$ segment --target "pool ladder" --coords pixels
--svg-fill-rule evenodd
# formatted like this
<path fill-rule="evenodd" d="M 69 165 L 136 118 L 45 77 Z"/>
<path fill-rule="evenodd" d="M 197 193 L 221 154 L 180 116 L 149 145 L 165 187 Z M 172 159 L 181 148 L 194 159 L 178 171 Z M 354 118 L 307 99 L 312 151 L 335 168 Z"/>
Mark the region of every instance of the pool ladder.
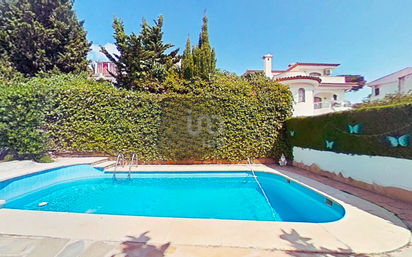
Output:
<path fill-rule="evenodd" d="M 138 166 L 138 156 L 135 152 L 132 156 L 131 162 L 129 167 L 129 171 L 128 178 L 131 179 L 131 170 L 133 165 L 133 161 L 136 160 L 136 169 Z"/>
<path fill-rule="evenodd" d="M 117 157 L 117 158 L 114 170 L 113 177 L 114 180 L 117 180 L 116 174 L 117 168 L 120 164 L 123 168 L 125 165 L 125 158 L 123 154 L 121 153 L 119 153 Z M 138 156 L 135 152 L 132 156 L 131 161 L 129 168 L 128 177 L 127 177 L 130 181 L 131 179 L 131 170 L 133 165 L 134 159 L 136 162 L 136 167 L 138 167 Z"/>

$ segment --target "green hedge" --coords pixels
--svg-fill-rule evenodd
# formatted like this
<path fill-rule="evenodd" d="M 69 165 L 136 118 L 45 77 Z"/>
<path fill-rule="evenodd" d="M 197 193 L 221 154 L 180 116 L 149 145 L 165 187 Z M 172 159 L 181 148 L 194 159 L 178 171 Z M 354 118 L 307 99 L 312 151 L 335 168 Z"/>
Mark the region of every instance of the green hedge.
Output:
<path fill-rule="evenodd" d="M 119 90 L 107 84 L 88 80 L 79 77 L 75 77 L 65 83 L 52 85 L 54 89 L 51 93 L 49 110 L 46 116 L 47 122 L 47 133 L 51 149 L 58 152 L 78 153 L 113 154 L 121 152 L 128 154 L 137 152 L 149 159 L 155 159 L 159 156 L 157 150 L 157 129 L 159 122 L 160 112 L 159 99 L 152 95 L 132 92 L 125 90 Z"/>
<path fill-rule="evenodd" d="M 40 146 L 36 151 L 52 150 L 59 153 L 82 153 L 115 155 L 120 152 L 128 155 L 137 152 L 142 159 L 147 161 L 158 160 L 214 159 L 237 160 L 253 157 L 279 157 L 283 152 L 291 159 L 291 151 L 281 133 L 283 122 L 291 113 L 292 100 L 290 92 L 287 87 L 267 80 L 263 75 L 255 75 L 241 78 L 233 74 L 218 73 L 207 83 L 196 81 L 192 83 L 169 78 L 164 85 L 171 89 L 167 94 L 140 93 L 116 88 L 109 84 L 86 79 L 83 75 L 60 75 L 47 78 L 36 78 L 27 83 L 18 84 L 34 91 L 33 100 L 39 105 L 35 108 L 32 104 L 26 104 L 27 108 L 21 112 L 21 119 L 25 120 L 24 113 L 29 113 L 31 108 L 36 110 L 36 123 L 20 124 L 24 129 L 37 132 L 38 139 L 32 141 L 25 139 L 28 145 L 38 141 Z M 189 134 L 188 117 L 192 118 L 192 130 L 196 132 L 198 117 L 204 117 L 199 135 Z M 211 132 L 217 132 L 221 126 L 220 119 L 224 122 L 224 129 L 218 133 L 209 133 L 207 129 L 207 120 L 209 116 L 211 123 Z M 19 93 L 27 102 L 31 99 Z M 15 106 L 9 101 L 6 105 Z M 8 146 L 13 147 L 12 141 Z"/>
<path fill-rule="evenodd" d="M 402 106 L 391 106 L 360 109 L 346 112 L 334 113 L 318 116 L 293 118 L 286 121 L 289 142 L 292 146 L 296 146 L 320 150 L 331 151 L 342 153 L 385 156 L 412 159 L 412 153 L 411 140 L 408 135 L 412 135 L 412 105 L 404 105 Z M 360 128 L 359 133 L 352 133 L 349 126 L 355 126 L 359 124 L 356 128 Z M 396 145 L 399 137 L 403 137 L 403 145 Z M 326 140 L 333 143 L 332 149 L 326 147 Z M 396 140 L 394 145 L 390 143 L 389 137 Z"/>
<path fill-rule="evenodd" d="M 7 79 L 0 81 L 0 150 L 9 152 L 18 157 L 23 156 L 27 156 L 31 158 L 35 158 L 43 153 L 46 149 L 46 138 L 43 133 L 42 129 L 45 125 L 44 118 L 44 109 L 47 102 L 44 88 L 33 81 L 26 83 L 14 81 L 13 83 L 9 83 Z"/>

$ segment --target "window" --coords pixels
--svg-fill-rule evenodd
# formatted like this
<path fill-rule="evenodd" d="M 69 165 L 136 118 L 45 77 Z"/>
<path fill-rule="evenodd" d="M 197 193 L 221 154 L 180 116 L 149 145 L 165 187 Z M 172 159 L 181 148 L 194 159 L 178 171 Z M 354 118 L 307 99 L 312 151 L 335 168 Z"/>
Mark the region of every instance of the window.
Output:
<path fill-rule="evenodd" d="M 299 88 L 298 93 L 298 103 L 303 102 L 305 102 L 305 89 L 303 88 Z"/>
<path fill-rule="evenodd" d="M 380 88 L 375 88 L 375 96 L 378 96 L 380 93 Z"/>

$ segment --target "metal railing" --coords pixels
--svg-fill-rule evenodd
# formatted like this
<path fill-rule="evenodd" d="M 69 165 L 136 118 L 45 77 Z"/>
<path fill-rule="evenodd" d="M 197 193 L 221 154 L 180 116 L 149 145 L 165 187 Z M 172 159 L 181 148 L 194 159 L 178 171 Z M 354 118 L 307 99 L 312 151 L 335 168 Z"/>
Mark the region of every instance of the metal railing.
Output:
<path fill-rule="evenodd" d="M 131 179 L 131 170 L 133 165 L 133 161 L 136 160 L 136 169 L 138 166 L 138 156 L 135 152 L 132 156 L 131 162 L 129 167 L 129 171 L 128 178 Z"/>
<path fill-rule="evenodd" d="M 125 158 L 123 154 L 121 153 L 119 153 L 117 157 L 117 158 L 114 170 L 113 177 L 114 180 L 118 180 L 116 178 L 116 174 L 117 168 L 120 162 L 120 166 L 121 164 L 123 168 L 125 164 Z"/>
<path fill-rule="evenodd" d="M 332 108 L 335 107 L 350 107 L 351 105 L 352 104 L 348 101 L 327 101 L 325 102 L 314 102 L 314 109 Z"/>

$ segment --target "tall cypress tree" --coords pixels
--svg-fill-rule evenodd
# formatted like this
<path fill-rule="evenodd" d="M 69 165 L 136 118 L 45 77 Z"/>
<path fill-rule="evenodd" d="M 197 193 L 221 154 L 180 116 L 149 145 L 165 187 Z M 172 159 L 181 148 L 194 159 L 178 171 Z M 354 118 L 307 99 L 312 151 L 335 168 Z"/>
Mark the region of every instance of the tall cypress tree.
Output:
<path fill-rule="evenodd" d="M 216 68 L 216 64 L 215 49 L 211 49 L 209 41 L 208 28 L 207 24 L 208 20 L 206 14 L 204 12 L 202 29 L 199 38 L 198 45 L 194 46 L 192 51 L 193 65 L 193 69 L 192 76 L 198 76 L 206 80 L 212 72 L 213 74 Z"/>
<path fill-rule="evenodd" d="M 86 71 L 88 63 L 87 58 L 87 54 L 90 50 L 90 45 L 87 41 L 86 36 L 86 32 L 83 27 L 83 21 L 79 21 L 73 9 L 73 0 L 4 0 L 0 2 L 0 55 L 5 55 L 15 68 L 20 72 L 28 76 L 32 76 L 41 71 L 48 71 L 56 68 L 62 72 L 77 72 Z"/>
<path fill-rule="evenodd" d="M 212 72 L 212 62 L 211 49 L 209 41 L 208 28 L 207 24 L 208 20 L 205 13 L 204 13 L 202 29 L 201 33 L 199 37 L 199 41 L 198 46 L 201 51 L 199 67 L 200 69 L 200 75 L 205 76 Z"/>
<path fill-rule="evenodd" d="M 191 54 L 192 48 L 191 50 L 190 36 L 188 36 L 188 37 L 182 59 L 182 67 L 183 75 L 185 79 L 191 79 L 193 76 L 193 72 L 194 66 L 192 52 Z"/>

